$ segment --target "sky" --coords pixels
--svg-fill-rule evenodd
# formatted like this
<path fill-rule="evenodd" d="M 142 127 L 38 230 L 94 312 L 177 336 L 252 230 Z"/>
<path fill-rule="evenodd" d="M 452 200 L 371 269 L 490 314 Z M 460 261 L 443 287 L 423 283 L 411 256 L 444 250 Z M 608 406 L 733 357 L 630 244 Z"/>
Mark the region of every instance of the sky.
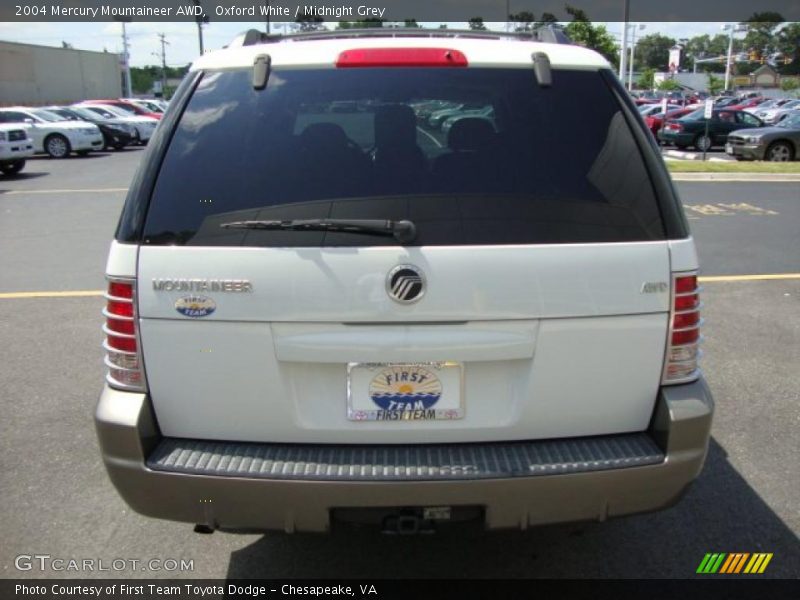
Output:
<path fill-rule="evenodd" d="M 103 51 L 122 53 L 121 24 L 116 22 L 81 22 L 75 23 L 53 22 L 19 23 L 0 22 L 0 40 L 61 47 L 62 42 L 67 42 L 77 49 Z M 169 44 L 166 48 L 166 61 L 168 66 L 184 66 L 195 59 L 199 52 L 197 25 L 192 22 L 131 22 L 127 26 L 130 48 L 131 66 L 161 65 L 159 33 L 164 33 Z M 637 31 L 637 37 L 654 33 L 660 33 L 676 39 L 692 37 L 696 35 L 722 33 L 722 23 L 677 23 L 658 22 L 644 24 L 645 28 Z M 218 49 L 227 44 L 239 33 L 251 28 L 265 26 L 254 22 L 212 22 L 204 27 L 204 45 L 206 51 Z M 622 23 L 605 23 L 610 33 L 619 41 L 621 37 Z M 273 33 L 288 25 L 284 23 L 273 23 Z M 450 28 L 466 28 L 466 23 L 451 23 Z M 503 27 L 498 23 L 486 23 L 493 29 Z M 429 24 L 434 27 L 439 24 Z"/>

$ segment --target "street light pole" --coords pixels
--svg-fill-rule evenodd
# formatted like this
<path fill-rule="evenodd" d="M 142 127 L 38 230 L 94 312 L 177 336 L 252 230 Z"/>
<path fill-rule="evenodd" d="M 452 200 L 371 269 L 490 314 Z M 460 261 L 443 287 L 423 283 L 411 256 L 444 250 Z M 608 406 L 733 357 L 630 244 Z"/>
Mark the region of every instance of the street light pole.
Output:
<path fill-rule="evenodd" d="M 620 61 L 619 77 L 620 81 L 624 83 L 626 70 L 627 47 L 628 20 L 629 16 L 630 0 L 624 0 L 623 28 L 622 37 L 622 43 Z"/>
<path fill-rule="evenodd" d="M 123 75 L 124 85 L 124 93 L 125 97 L 132 97 L 132 92 L 131 77 L 129 59 L 129 45 L 126 28 L 126 22 L 129 22 L 131 19 L 127 17 L 118 17 L 114 19 L 121 22 L 122 28 L 123 57 L 124 63 Z"/>
<path fill-rule="evenodd" d="M 724 89 L 727 91 L 729 88 L 732 55 L 733 45 L 733 39 L 734 27 L 729 24 L 724 26 L 725 28 L 729 30 L 729 41 L 727 53 L 726 68 L 725 72 Z"/>
<path fill-rule="evenodd" d="M 637 26 L 634 24 L 632 24 L 632 34 L 630 56 L 630 60 L 628 82 L 628 91 L 632 90 L 633 84 L 633 73 L 635 52 L 636 38 L 636 32 Z M 639 24 L 637 29 L 641 30 L 645 29 L 646 25 L 644 24 Z"/>

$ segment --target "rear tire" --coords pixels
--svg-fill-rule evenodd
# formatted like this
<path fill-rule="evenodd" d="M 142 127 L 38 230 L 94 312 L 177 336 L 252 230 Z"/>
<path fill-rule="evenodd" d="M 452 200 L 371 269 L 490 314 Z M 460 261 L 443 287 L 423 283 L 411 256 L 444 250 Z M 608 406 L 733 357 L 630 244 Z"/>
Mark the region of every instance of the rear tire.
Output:
<path fill-rule="evenodd" d="M 46 138 L 44 142 L 44 148 L 47 154 L 52 158 L 65 158 L 70 154 L 71 150 L 70 144 L 66 137 L 60 134 L 52 134 Z"/>
<path fill-rule="evenodd" d="M 771 143 L 765 153 L 765 160 L 773 162 L 788 162 L 794 160 L 794 150 L 789 143 L 781 141 Z"/>
<path fill-rule="evenodd" d="M 116 151 L 120 151 L 124 149 L 125 148 L 125 144 L 116 144 L 118 145 L 114 145 L 113 148 Z"/>
<path fill-rule="evenodd" d="M 0 165 L 0 170 L 3 174 L 8 175 L 14 175 L 20 172 L 23 168 L 26 163 L 26 160 L 19 160 L 17 161 L 11 162 Z"/>
<path fill-rule="evenodd" d="M 706 151 L 710 150 L 713 144 L 711 138 L 703 134 L 700 134 L 695 138 L 693 146 L 699 151 Z"/>

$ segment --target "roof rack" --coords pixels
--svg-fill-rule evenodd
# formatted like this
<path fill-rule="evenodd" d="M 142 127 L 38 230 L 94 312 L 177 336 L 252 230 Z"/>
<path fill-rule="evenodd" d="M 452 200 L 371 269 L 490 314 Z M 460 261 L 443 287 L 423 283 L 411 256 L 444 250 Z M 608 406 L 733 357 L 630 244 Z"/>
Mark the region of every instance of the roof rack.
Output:
<path fill-rule="evenodd" d="M 522 41 L 534 41 L 559 44 L 572 44 L 572 42 L 560 27 L 552 25 L 546 25 L 527 32 L 505 32 L 466 30 L 408 28 L 372 28 L 302 32 L 285 35 L 270 35 L 255 29 L 251 29 L 241 34 L 228 46 L 248 46 L 268 43 L 287 42 L 296 42 L 329 39 L 372 38 L 448 38 L 471 39 L 510 39 Z"/>

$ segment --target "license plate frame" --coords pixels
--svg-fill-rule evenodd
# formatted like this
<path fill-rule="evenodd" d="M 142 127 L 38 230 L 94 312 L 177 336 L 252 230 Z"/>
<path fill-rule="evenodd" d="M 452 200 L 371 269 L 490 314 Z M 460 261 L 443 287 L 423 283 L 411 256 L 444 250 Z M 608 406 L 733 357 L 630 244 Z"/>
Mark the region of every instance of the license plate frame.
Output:
<path fill-rule="evenodd" d="M 378 421 L 396 422 L 443 421 L 462 419 L 465 415 L 464 386 L 464 371 L 462 363 L 454 361 L 430 361 L 426 362 L 352 362 L 347 364 L 347 420 L 355 422 Z M 400 378 L 405 371 L 408 375 L 408 381 L 399 379 L 390 383 L 377 378 L 397 374 Z M 410 381 L 415 372 L 419 381 Z"/>

